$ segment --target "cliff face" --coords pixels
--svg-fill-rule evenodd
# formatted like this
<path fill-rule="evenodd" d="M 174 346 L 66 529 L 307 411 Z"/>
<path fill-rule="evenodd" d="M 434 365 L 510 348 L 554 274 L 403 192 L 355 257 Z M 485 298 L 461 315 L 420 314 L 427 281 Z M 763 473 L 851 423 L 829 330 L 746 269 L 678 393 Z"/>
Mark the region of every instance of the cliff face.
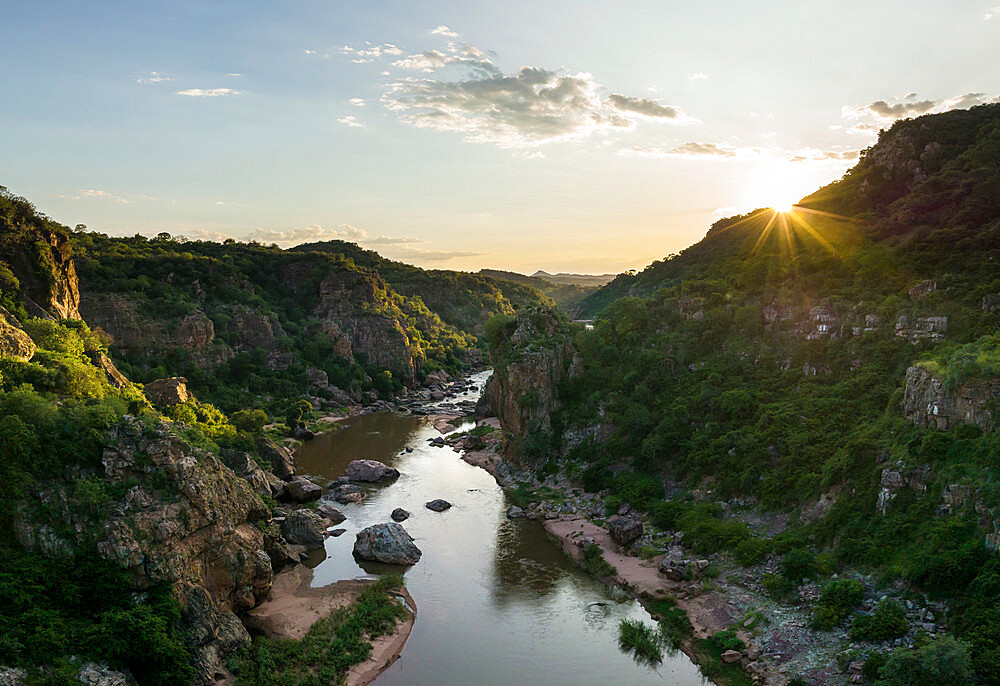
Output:
<path fill-rule="evenodd" d="M 520 440 L 537 433 L 547 434 L 553 430 L 552 417 L 561 407 L 557 392 L 558 384 L 575 373 L 573 362 L 575 351 L 567 324 L 548 314 L 534 313 L 511 321 L 503 333 L 504 337 L 491 352 L 494 364 L 494 373 L 486 387 L 477 414 L 492 414 L 499 418 L 510 447 L 517 453 L 517 446 Z M 520 450 L 519 458 L 528 457 Z"/>
<path fill-rule="evenodd" d="M 904 416 L 918 425 L 929 426 L 943 431 L 962 423 L 974 424 L 984 431 L 992 430 L 996 425 L 995 411 L 997 398 L 1000 398 L 1000 379 L 979 380 L 963 384 L 953 389 L 946 389 L 944 383 L 922 367 L 911 367 L 907 369 L 902 408 Z"/>
<path fill-rule="evenodd" d="M 185 442 L 165 422 L 151 427 L 128 416 L 110 433 L 99 469 L 73 468 L 67 478 L 37 489 L 19 509 L 15 522 L 15 534 L 24 547 L 54 557 L 92 546 L 99 555 L 128 569 L 138 590 L 162 583 L 170 583 L 182 607 L 182 622 L 194 649 L 201 683 L 213 683 L 216 675 L 225 673 L 225 656 L 250 638 L 234 613 L 252 608 L 269 589 L 273 575 L 270 553 L 280 560 L 284 544 L 265 506 L 250 485 L 212 455 Z M 97 506 L 82 506 L 79 495 L 81 481 L 106 494 L 120 494 Z"/>
<path fill-rule="evenodd" d="M 7 233 L 0 242 L 0 266 L 6 265 L 17 279 L 26 312 L 31 316 L 79 319 L 80 291 L 75 267 L 71 257 L 72 250 L 69 235 L 32 215 L 12 226 L 0 226 L 0 230 Z"/>

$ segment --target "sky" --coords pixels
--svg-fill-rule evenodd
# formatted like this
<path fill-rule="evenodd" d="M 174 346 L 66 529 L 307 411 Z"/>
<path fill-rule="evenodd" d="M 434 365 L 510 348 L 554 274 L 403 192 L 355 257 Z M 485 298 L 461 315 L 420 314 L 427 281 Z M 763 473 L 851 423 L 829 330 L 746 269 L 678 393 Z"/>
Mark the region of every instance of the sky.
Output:
<path fill-rule="evenodd" d="M 115 235 L 170 233 L 196 239 L 256 240 L 283 246 L 334 238 L 349 239 L 388 257 L 430 268 L 609 273 L 640 267 L 699 241 L 714 220 L 752 209 L 787 204 L 840 177 L 895 119 L 994 101 L 1000 92 L 1000 0 L 654 1 L 516 0 L 473 2 L 349 0 L 96 2 L 34 0 L 5 6 L 0 34 L 0 183 L 61 223 Z"/>

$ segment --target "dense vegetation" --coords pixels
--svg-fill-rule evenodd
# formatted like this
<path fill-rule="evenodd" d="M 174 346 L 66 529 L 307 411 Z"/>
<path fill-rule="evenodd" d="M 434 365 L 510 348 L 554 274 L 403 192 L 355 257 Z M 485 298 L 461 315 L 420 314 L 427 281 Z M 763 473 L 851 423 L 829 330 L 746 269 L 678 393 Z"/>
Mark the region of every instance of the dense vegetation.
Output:
<path fill-rule="evenodd" d="M 904 683 L 891 674 L 906 673 L 910 683 L 933 683 L 914 672 L 940 652 L 961 672 L 964 658 L 980 683 L 1000 684 L 1000 589 L 997 553 L 983 544 L 1000 523 L 1000 433 L 960 422 L 946 432 L 913 424 L 900 411 L 906 368 L 921 364 L 952 390 L 972 381 L 998 379 L 1000 251 L 1000 105 L 897 122 L 843 179 L 809 197 L 793 215 L 761 210 L 716 223 L 701 242 L 636 274 L 624 274 L 582 303 L 597 319 L 592 332 L 563 323 L 559 341 L 570 335 L 583 364 L 557 388 L 561 407 L 551 418 L 552 429 L 522 438 L 530 456 L 566 455 L 569 473 L 590 490 L 607 490 L 610 510 L 623 500 L 648 513 L 662 530 L 683 530 L 685 544 L 701 552 L 729 551 L 740 564 L 754 564 L 773 554 L 785 559 L 781 570 L 765 581 L 777 596 L 788 592 L 803 578 L 825 578 L 846 568 L 870 570 L 951 603 L 953 636 L 888 658 L 880 674 L 890 683 Z M 716 503 L 732 499 L 795 515 L 786 531 L 771 539 L 728 516 Z M 851 617 L 860 598 L 848 581 L 828 584 L 816 611 L 816 626 L 837 626 Z M 853 622 L 852 636 L 878 641 L 900 635 L 899 608 L 888 604 Z M 922 475 L 877 508 L 883 470 Z M 929 336 L 914 323 L 926 317 L 947 317 L 946 331 Z M 942 511 L 941 494 L 952 484 L 971 493 Z M 812 515 L 813 506 L 823 494 L 833 503 L 828 512 Z"/>
<path fill-rule="evenodd" d="M 531 287 L 550 298 L 563 311 L 568 314 L 573 315 L 586 297 L 599 289 L 595 286 L 588 286 L 570 283 L 558 283 L 535 276 L 530 276 L 508 271 L 499 270 L 483 269 L 479 273 L 494 279 L 523 284 Z"/>

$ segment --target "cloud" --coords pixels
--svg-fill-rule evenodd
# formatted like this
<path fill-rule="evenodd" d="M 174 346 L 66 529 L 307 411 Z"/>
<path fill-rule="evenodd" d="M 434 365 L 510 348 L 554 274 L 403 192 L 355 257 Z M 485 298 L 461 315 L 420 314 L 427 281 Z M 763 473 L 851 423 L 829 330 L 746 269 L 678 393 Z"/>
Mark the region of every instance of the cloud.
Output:
<path fill-rule="evenodd" d="M 351 98 L 348 102 L 351 106 L 362 107 L 366 105 L 366 101 L 362 98 Z"/>
<path fill-rule="evenodd" d="M 453 31 L 448 27 L 444 25 L 440 25 L 428 32 L 432 35 L 439 35 L 447 37 L 457 37 L 459 34 Z"/>
<path fill-rule="evenodd" d="M 64 199 L 76 200 L 93 199 L 111 202 L 118 204 L 128 204 L 132 202 L 131 200 L 121 196 L 116 195 L 106 191 L 97 189 L 79 189 L 76 195 L 69 196 L 65 195 L 58 195 L 57 197 Z M 156 199 L 148 196 L 140 196 L 144 199 Z"/>
<path fill-rule="evenodd" d="M 427 242 L 421 239 L 405 237 L 399 237 L 379 236 L 372 239 L 365 239 L 362 241 L 365 245 L 380 246 L 400 245 Z"/>
<path fill-rule="evenodd" d="M 956 109 L 963 109 L 987 102 L 988 94 L 972 92 L 941 100 L 928 99 L 918 100 L 916 93 L 909 93 L 903 98 L 896 98 L 892 100 L 880 100 L 865 106 L 850 106 L 846 105 L 842 107 L 842 117 L 851 120 L 873 119 L 881 123 L 889 123 L 897 119 L 931 113 L 938 113 Z M 863 131 L 872 128 L 858 126 Z"/>
<path fill-rule="evenodd" d="M 693 157 L 723 159 L 729 159 L 750 154 L 756 154 L 756 150 L 751 148 L 738 148 L 726 143 L 717 144 L 715 143 L 687 142 L 669 148 L 653 146 L 636 146 L 622 150 L 619 154 L 632 155 L 650 158 L 685 157 Z"/>
<path fill-rule="evenodd" d="M 153 71 L 147 76 L 136 79 L 136 83 L 143 84 L 153 84 L 163 82 L 175 81 L 175 78 L 165 74 L 164 72 Z"/>
<path fill-rule="evenodd" d="M 357 127 L 364 128 L 365 124 L 357 119 L 354 115 L 347 115 L 336 119 L 337 122 L 349 127 Z"/>
<path fill-rule="evenodd" d="M 988 10 L 983 16 L 983 20 L 987 21 L 995 17 L 1000 16 L 1000 5 L 997 5 Z"/>
<path fill-rule="evenodd" d="M 691 119 L 675 108 L 661 105 L 655 101 L 615 93 L 605 98 L 603 86 L 589 73 L 567 74 L 536 67 L 523 66 L 514 74 L 502 74 L 482 51 L 467 45 L 448 53 L 429 51 L 397 61 L 396 67 L 435 69 L 458 62 L 472 69 L 465 80 L 449 81 L 426 78 L 405 78 L 390 84 L 381 98 L 381 103 L 404 122 L 415 127 L 462 133 L 466 141 L 493 144 L 505 148 L 530 147 L 561 140 L 580 140 L 600 131 L 632 129 L 640 118 L 687 124 Z"/>
<path fill-rule="evenodd" d="M 239 78 L 244 76 L 244 74 L 240 73 L 230 72 L 232 73 L 227 73 L 227 76 Z"/>
<path fill-rule="evenodd" d="M 718 220 L 736 215 L 739 211 L 738 207 L 730 206 L 716 208 L 711 214 L 710 217 L 713 222 Z"/>
<path fill-rule="evenodd" d="M 266 229 L 259 226 L 245 237 L 245 241 L 255 241 L 267 244 L 274 243 L 284 247 L 290 247 L 301 243 L 332 240 L 337 239 L 352 241 L 362 241 L 368 236 L 364 230 L 348 224 L 341 224 L 336 227 L 326 228 L 317 224 L 285 230 Z"/>
<path fill-rule="evenodd" d="M 500 75 L 500 71 L 489 58 L 485 52 L 468 43 L 460 45 L 450 43 L 443 51 L 435 49 L 416 54 L 394 61 L 391 66 L 403 69 L 428 73 L 441 69 L 449 65 L 461 65 L 482 76 Z"/>
<path fill-rule="evenodd" d="M 637 98 L 614 93 L 607 98 L 607 102 L 614 108 L 622 112 L 634 113 L 644 117 L 656 119 L 676 119 L 680 114 L 677 109 L 669 106 L 664 106 L 651 99 Z"/>
<path fill-rule="evenodd" d="M 709 78 L 709 74 L 702 72 L 687 73 L 687 78 L 691 81 L 704 80 Z"/>
<path fill-rule="evenodd" d="M 747 146 L 743 147 L 725 143 L 686 142 L 672 147 L 636 146 L 619 151 L 619 154 L 657 159 L 670 158 L 683 158 L 726 161 L 736 161 L 757 158 L 779 159 L 787 162 L 800 163 L 836 163 L 841 165 L 858 157 L 857 150 L 823 150 L 812 148 L 787 149 L 776 147 Z"/>
<path fill-rule="evenodd" d="M 209 89 L 196 88 L 177 91 L 178 95 L 194 97 L 217 97 L 235 95 L 241 94 L 241 91 L 228 88 L 215 88 Z"/>
<path fill-rule="evenodd" d="M 362 47 L 344 46 L 338 49 L 339 53 L 347 57 L 350 62 L 359 64 L 370 63 L 386 55 L 395 56 L 402 55 L 404 51 L 394 44 L 386 43 L 375 45 L 367 41 Z M 320 54 L 315 50 L 305 50 L 306 54 L 319 55 L 325 58 L 329 58 L 330 54 L 326 53 Z"/>
<path fill-rule="evenodd" d="M 392 250 L 386 251 L 388 255 L 394 259 L 419 261 L 417 262 L 433 263 L 446 262 L 457 258 L 476 257 L 487 254 L 487 253 L 475 251 L 436 251 L 411 248 L 397 248 Z"/>

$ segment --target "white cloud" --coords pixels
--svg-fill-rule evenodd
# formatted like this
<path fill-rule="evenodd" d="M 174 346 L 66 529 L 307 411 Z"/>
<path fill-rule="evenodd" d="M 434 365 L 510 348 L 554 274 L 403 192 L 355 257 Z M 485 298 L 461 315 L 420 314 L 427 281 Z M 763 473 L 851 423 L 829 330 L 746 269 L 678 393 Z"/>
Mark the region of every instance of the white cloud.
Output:
<path fill-rule="evenodd" d="M 635 146 L 618 151 L 621 155 L 645 157 L 654 159 L 673 158 L 681 158 L 726 161 L 737 161 L 758 158 L 779 159 L 787 162 L 842 165 L 857 158 L 859 154 L 854 150 L 822 150 L 814 148 L 787 149 L 776 147 L 750 146 L 738 146 L 727 143 L 686 142 L 675 146 Z"/>
<path fill-rule="evenodd" d="M 718 220 L 736 215 L 739 211 L 737 207 L 732 206 L 718 207 L 711 213 L 710 217 L 713 222 Z"/>
<path fill-rule="evenodd" d="M 680 113 L 676 108 L 662 105 L 651 99 L 639 98 L 613 93 L 605 100 L 609 105 L 620 112 L 636 114 L 640 116 L 652 119 L 666 119 L 673 120 L 678 119 Z"/>
<path fill-rule="evenodd" d="M 349 127 L 357 127 L 364 128 L 365 124 L 357 119 L 354 115 L 346 115 L 335 120 L 339 123 Z"/>
<path fill-rule="evenodd" d="M 987 102 L 988 94 L 980 92 L 971 92 L 940 100 L 925 99 L 917 101 L 917 93 L 910 93 L 902 98 L 897 98 L 880 100 L 864 106 L 852 106 L 846 105 L 842 107 L 842 118 L 850 120 L 859 120 L 868 119 L 886 123 L 902 118 L 932 113 L 939 113 L 955 109 L 963 109 Z"/>
<path fill-rule="evenodd" d="M 365 245 L 376 246 L 404 245 L 405 244 L 422 243 L 427 242 L 421 239 L 405 237 L 399 237 L 379 236 L 372 239 L 362 239 L 362 241 Z"/>
<path fill-rule="evenodd" d="M 983 16 L 983 20 L 987 21 L 995 17 L 1000 16 L 1000 5 L 997 5 L 988 10 Z"/>
<path fill-rule="evenodd" d="M 352 241 L 362 241 L 368 236 L 364 230 L 349 224 L 341 224 L 336 227 L 326 228 L 317 224 L 285 230 L 266 229 L 259 226 L 245 237 L 245 241 L 255 241 L 266 244 L 275 243 L 282 247 L 289 247 L 303 243 L 332 240 L 336 239 Z"/>
<path fill-rule="evenodd" d="M 348 102 L 351 106 L 362 107 L 366 105 L 366 101 L 362 98 L 351 98 Z"/>
<path fill-rule="evenodd" d="M 227 76 L 239 78 L 244 76 L 245 75 L 241 73 L 237 73 L 233 72 L 234 73 L 228 73 Z"/>
<path fill-rule="evenodd" d="M 709 74 L 702 72 L 687 73 L 687 78 L 691 81 L 704 80 L 709 78 Z"/>
<path fill-rule="evenodd" d="M 234 95 L 238 95 L 242 92 L 228 88 L 215 88 L 209 89 L 195 88 L 177 91 L 175 94 L 192 97 L 217 97 Z"/>
<path fill-rule="evenodd" d="M 440 25 L 433 29 L 428 32 L 432 35 L 439 35 L 447 37 L 457 37 L 459 34 L 453 31 L 448 27 L 444 25 Z"/>
<path fill-rule="evenodd" d="M 458 45 L 450 43 L 443 51 L 434 49 L 402 58 L 393 62 L 392 66 L 403 69 L 428 73 L 441 69 L 449 65 L 459 65 L 467 67 L 473 72 L 484 76 L 501 74 L 499 70 L 485 52 L 468 43 Z"/>
<path fill-rule="evenodd" d="M 470 257 L 476 257 L 488 254 L 483 252 L 455 250 L 456 251 L 430 250 L 425 250 L 414 248 L 392 248 L 385 251 L 385 254 L 393 259 L 404 260 L 411 260 L 416 262 L 431 263 L 436 263 L 447 262 L 457 258 Z"/>
<path fill-rule="evenodd" d="M 393 56 L 397 56 L 402 55 L 403 51 L 395 45 L 388 43 L 375 45 L 367 41 L 363 46 L 359 47 L 347 46 L 343 46 L 337 51 L 342 55 L 346 56 L 350 62 L 361 64 L 373 62 L 378 59 L 386 55 Z M 315 50 L 311 51 L 307 50 L 307 54 L 319 54 Z M 328 54 L 323 54 L 324 59 L 331 56 Z"/>
<path fill-rule="evenodd" d="M 162 72 L 153 71 L 147 76 L 136 79 L 136 83 L 143 84 L 152 84 L 173 81 L 176 79 Z"/>

